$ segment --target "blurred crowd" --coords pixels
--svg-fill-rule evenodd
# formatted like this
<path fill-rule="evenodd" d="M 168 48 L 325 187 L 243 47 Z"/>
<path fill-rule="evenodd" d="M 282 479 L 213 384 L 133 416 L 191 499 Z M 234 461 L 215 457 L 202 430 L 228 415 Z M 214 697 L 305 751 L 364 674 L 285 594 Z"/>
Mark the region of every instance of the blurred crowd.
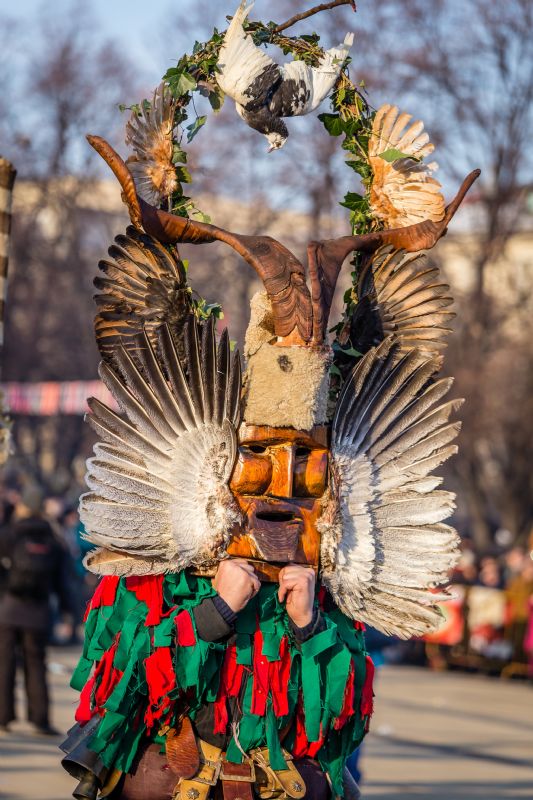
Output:
<path fill-rule="evenodd" d="M 526 676 L 533 677 L 533 545 L 500 547 L 492 553 L 478 554 L 472 541 L 465 537 L 461 543 L 461 557 L 451 575 L 451 599 L 441 606 L 445 619 L 442 628 L 426 639 L 426 654 L 431 665 L 438 668 L 453 666 L 481 670 L 490 674 L 500 674 L 505 677 Z"/>
<path fill-rule="evenodd" d="M 49 525 L 55 541 L 60 547 L 62 558 L 59 583 L 50 594 L 49 600 L 51 608 L 49 631 L 49 641 L 53 644 L 65 644 L 78 643 L 83 637 L 83 618 L 86 606 L 93 592 L 97 582 L 96 577 L 86 571 L 83 565 L 83 558 L 92 546 L 83 539 L 84 528 L 79 519 L 76 503 L 72 503 L 64 498 L 55 496 L 47 496 L 39 486 L 31 484 L 19 490 L 6 488 L 0 492 L 0 543 L 7 532 L 23 519 L 34 518 L 43 519 Z M 0 558 L 0 596 L 4 588 L 9 570 Z"/>

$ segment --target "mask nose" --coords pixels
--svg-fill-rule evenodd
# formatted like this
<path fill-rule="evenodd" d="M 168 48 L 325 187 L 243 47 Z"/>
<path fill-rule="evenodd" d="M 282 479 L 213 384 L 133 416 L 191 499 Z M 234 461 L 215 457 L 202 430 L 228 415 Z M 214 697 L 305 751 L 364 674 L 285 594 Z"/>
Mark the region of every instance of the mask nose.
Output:
<path fill-rule="evenodd" d="M 283 446 L 276 449 L 272 456 L 272 480 L 266 495 L 281 498 L 291 498 L 293 495 L 294 471 L 295 463 L 295 450 L 294 446 Z"/>

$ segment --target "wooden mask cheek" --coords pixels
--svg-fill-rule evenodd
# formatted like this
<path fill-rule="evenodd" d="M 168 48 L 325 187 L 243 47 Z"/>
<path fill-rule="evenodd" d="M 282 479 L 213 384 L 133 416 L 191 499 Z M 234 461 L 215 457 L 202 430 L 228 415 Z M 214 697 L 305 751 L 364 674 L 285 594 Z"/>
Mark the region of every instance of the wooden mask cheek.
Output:
<path fill-rule="evenodd" d="M 262 455 L 249 452 L 244 452 L 241 450 L 230 481 L 230 487 L 232 492 L 236 495 L 263 495 L 268 489 L 272 480 L 272 461 L 268 455 Z"/>
<path fill-rule="evenodd" d="M 318 449 L 309 451 L 307 455 L 299 456 L 297 454 L 293 475 L 293 493 L 294 497 L 313 497 L 318 498 L 322 497 L 325 492 L 327 487 L 328 467 L 328 451 Z"/>

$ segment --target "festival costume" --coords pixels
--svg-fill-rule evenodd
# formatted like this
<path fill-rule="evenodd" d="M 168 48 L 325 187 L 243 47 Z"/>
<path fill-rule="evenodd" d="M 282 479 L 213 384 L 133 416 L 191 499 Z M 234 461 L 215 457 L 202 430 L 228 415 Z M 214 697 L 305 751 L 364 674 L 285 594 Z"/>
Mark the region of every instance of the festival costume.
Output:
<path fill-rule="evenodd" d="M 103 359 L 99 373 L 118 403 L 120 414 L 93 398 L 88 419 L 98 436 L 79 510 L 89 541 L 98 547 L 85 558 L 88 568 L 103 576 L 87 612 L 84 652 L 71 683 L 82 692 L 75 725 L 64 744 L 66 768 L 81 781 L 74 796 L 201 800 L 222 791 L 224 798 L 295 798 L 344 794 L 344 762 L 363 738 L 372 712 L 372 665 L 364 647 L 364 623 L 404 638 L 429 632 L 439 624 L 439 587 L 457 558 L 457 534 L 442 522 L 453 509 L 453 497 L 431 473 L 454 452 L 458 423 L 448 421 L 458 401 L 441 402 L 452 381 L 437 378 L 451 314 L 448 288 L 418 251 L 435 245 L 477 174 L 467 177 L 455 201 L 445 208 L 440 187 L 419 160 L 433 150 L 419 123 L 407 128 L 408 116 L 387 105 L 370 118 L 368 160 L 374 179 L 370 188 L 370 228 L 358 234 L 309 244 L 307 271 L 290 251 L 271 237 L 239 235 L 185 214 L 161 209 L 172 190 L 172 134 L 176 113 L 183 112 L 170 79 L 128 123 L 128 140 L 135 153 L 126 164 L 102 138 L 88 137 L 119 178 L 132 223 L 100 264 L 95 332 Z M 176 244 L 208 244 L 217 239 L 234 248 L 260 275 L 265 291 L 255 296 L 245 342 L 245 372 L 225 330 L 218 338 L 214 318 L 195 302 Z M 318 577 L 313 621 L 305 630 L 295 627 L 277 596 L 279 570 L 289 563 L 311 566 Z M 263 582 L 260 591 L 238 615 L 217 595 L 211 581 L 221 559 L 246 558 Z M 329 311 L 342 262 L 354 251 L 356 280 L 333 349 L 328 342 Z M 402 157 L 378 163 L 386 143 Z"/>

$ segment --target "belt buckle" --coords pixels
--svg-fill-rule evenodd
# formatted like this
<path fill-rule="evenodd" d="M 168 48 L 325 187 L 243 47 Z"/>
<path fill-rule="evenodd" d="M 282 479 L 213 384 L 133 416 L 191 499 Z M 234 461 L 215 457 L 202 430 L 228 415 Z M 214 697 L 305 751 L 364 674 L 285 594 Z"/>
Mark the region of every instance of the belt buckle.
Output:
<path fill-rule="evenodd" d="M 248 761 L 244 762 L 250 769 L 250 776 L 237 775 L 231 774 L 226 775 L 224 771 L 224 762 L 220 763 L 221 768 L 220 775 L 221 780 L 240 782 L 256 783 L 256 778 L 255 767 L 254 763 L 251 759 Z"/>
<path fill-rule="evenodd" d="M 205 765 L 206 766 L 213 769 L 213 775 L 211 779 L 204 778 L 199 775 L 195 776 L 192 780 L 196 782 L 215 787 L 218 781 L 222 766 L 221 761 L 214 761 L 207 759 L 201 758 L 200 762 L 201 766 L 200 773 Z"/>

